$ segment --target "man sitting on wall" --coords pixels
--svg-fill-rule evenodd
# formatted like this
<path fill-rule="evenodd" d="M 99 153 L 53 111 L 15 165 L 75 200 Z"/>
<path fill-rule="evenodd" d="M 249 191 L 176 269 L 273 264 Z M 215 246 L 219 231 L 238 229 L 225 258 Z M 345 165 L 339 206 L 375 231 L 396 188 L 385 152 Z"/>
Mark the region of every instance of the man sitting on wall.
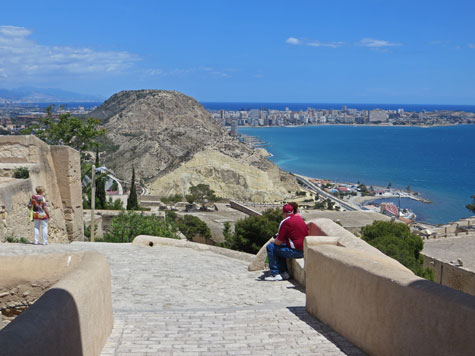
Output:
<path fill-rule="evenodd" d="M 275 240 L 267 245 L 267 254 L 271 275 L 265 278 L 266 281 L 279 281 L 290 278 L 289 277 L 286 261 L 287 258 L 303 258 L 303 243 L 305 238 L 308 234 L 308 229 L 306 224 L 300 215 L 301 214 L 297 214 L 298 205 L 294 203 L 295 207 L 290 204 L 285 204 L 283 207 L 283 216 L 284 218 L 280 224 Z"/>

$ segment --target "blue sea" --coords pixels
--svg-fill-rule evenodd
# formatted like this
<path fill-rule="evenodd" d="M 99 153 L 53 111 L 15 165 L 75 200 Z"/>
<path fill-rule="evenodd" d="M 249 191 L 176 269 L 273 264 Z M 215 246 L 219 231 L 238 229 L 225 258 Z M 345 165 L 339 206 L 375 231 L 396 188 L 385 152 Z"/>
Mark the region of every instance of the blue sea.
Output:
<path fill-rule="evenodd" d="M 465 206 L 472 201 L 470 196 L 475 194 L 475 125 L 466 125 L 435 127 L 398 127 L 321 125 L 312 126 L 261 128 L 238 128 L 240 133 L 258 137 L 268 144 L 264 147 L 274 156 L 270 159 L 284 170 L 318 178 L 323 178 L 341 182 L 360 182 L 367 185 L 387 186 L 390 181 L 393 187 L 404 189 L 409 185 L 411 190 L 419 192 L 423 197 L 429 199 L 432 203 L 426 204 L 408 199 L 401 199 L 401 208 L 409 208 L 415 212 L 419 221 L 435 224 L 442 224 L 473 215 Z"/>

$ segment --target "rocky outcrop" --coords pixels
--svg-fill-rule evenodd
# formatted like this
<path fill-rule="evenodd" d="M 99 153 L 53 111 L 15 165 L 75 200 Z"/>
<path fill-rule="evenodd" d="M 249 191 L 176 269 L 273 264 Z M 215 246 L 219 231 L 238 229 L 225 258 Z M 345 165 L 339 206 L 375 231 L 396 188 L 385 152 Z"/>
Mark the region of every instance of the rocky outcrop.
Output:
<path fill-rule="evenodd" d="M 265 150 L 257 150 L 245 145 L 225 131 L 196 100 L 178 92 L 158 90 L 122 91 L 113 96 L 90 115 L 103 121 L 107 134 L 105 147 L 107 151 L 105 160 L 110 168 L 114 170 L 119 177 L 130 181 L 132 167 L 135 167 L 137 177 L 143 180 L 150 189 L 151 193 L 160 195 L 183 194 L 187 193 L 189 187 L 200 183 L 209 184 L 219 197 L 258 201 L 279 200 L 287 198 L 290 191 L 294 192 L 299 189 L 294 178 L 267 160 Z"/>

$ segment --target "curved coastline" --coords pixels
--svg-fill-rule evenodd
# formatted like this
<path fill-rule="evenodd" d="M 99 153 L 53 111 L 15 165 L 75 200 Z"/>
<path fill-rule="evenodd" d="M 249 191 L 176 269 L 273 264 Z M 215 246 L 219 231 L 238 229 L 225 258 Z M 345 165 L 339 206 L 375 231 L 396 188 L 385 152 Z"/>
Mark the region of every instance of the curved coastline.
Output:
<path fill-rule="evenodd" d="M 475 191 L 475 171 L 468 168 L 475 165 L 474 157 L 468 152 L 473 152 L 473 136 L 475 125 L 456 125 L 448 127 L 423 127 L 430 130 L 420 130 L 407 126 L 407 130 L 396 129 L 403 126 L 385 126 L 377 125 L 359 130 L 350 129 L 358 125 L 315 125 L 311 126 L 298 126 L 300 131 L 288 130 L 284 127 L 274 127 L 257 130 L 250 128 L 240 131 L 247 135 L 257 137 L 268 145 L 267 149 L 273 153 L 271 160 L 284 170 L 298 173 L 311 177 L 326 177 L 335 182 L 350 182 L 358 180 L 367 185 L 385 187 L 387 182 L 392 182 L 394 189 L 405 191 L 405 186 L 410 186 L 412 191 L 420 192 L 418 196 L 400 194 L 405 206 L 416 213 L 419 222 L 434 224 L 444 224 L 471 216 L 470 212 L 465 210 L 465 205 L 470 202 L 470 197 Z M 381 199 L 397 199 L 398 194 L 369 197 L 359 204 Z M 352 149 L 361 145 L 361 150 Z M 428 201 L 432 201 L 432 205 L 425 205 Z M 385 127 L 395 127 L 394 131 Z"/>

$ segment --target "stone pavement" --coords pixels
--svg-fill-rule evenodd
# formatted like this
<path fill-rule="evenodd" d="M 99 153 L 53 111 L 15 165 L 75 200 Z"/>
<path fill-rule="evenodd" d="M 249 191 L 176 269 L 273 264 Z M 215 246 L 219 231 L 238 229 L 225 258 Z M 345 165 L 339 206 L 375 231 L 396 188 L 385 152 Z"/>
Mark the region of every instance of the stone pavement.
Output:
<path fill-rule="evenodd" d="M 71 251 L 97 250 L 107 256 L 111 266 L 113 307 L 115 323 L 112 333 L 101 355 L 313 355 L 335 356 L 340 355 L 366 355 L 337 333 L 305 312 L 305 294 L 289 281 L 277 282 L 258 281 L 259 272 L 248 272 L 245 262 L 209 252 L 196 251 L 192 249 L 166 246 L 146 247 L 124 244 L 76 242 L 72 244 L 52 244 L 45 246 L 0 243 L 0 255 L 57 253 Z"/>

